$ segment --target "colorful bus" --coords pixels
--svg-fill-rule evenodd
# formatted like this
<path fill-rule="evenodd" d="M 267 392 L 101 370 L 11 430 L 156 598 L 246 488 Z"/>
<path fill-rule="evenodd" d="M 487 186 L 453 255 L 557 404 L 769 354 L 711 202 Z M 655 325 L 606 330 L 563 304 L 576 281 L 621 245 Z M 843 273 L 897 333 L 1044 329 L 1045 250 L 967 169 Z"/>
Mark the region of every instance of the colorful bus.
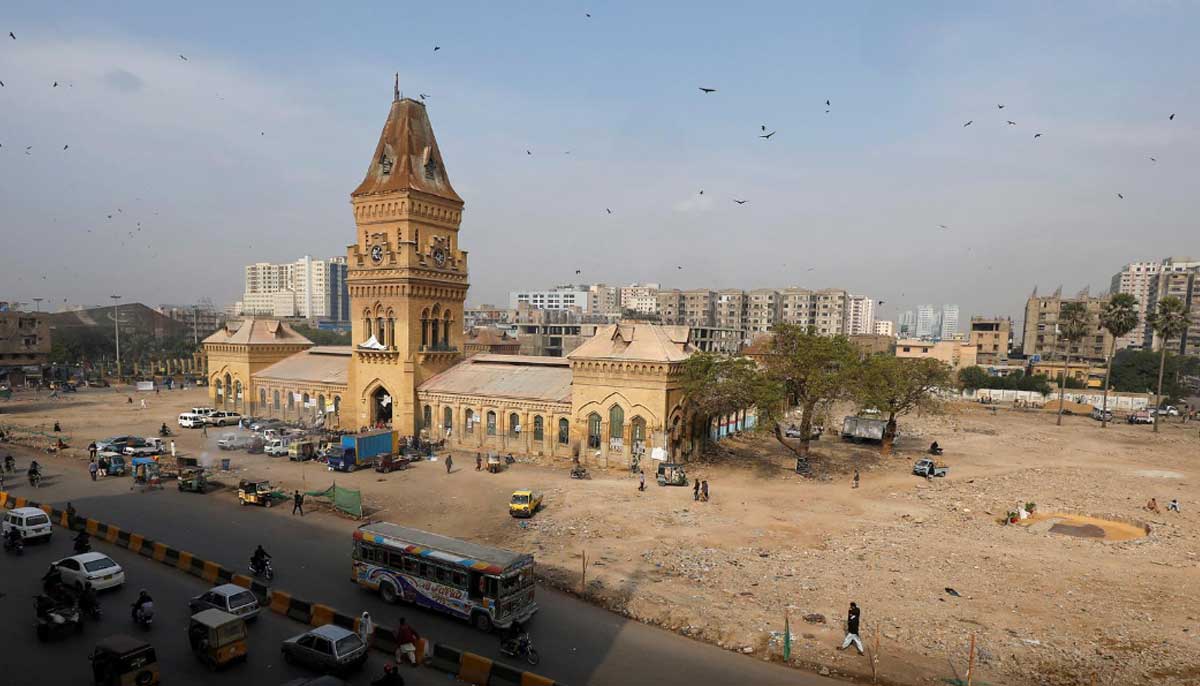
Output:
<path fill-rule="evenodd" d="M 449 614 L 470 622 L 481 631 L 491 631 L 493 627 L 506 628 L 515 623 L 524 624 L 538 610 L 534 599 L 533 556 L 464 541 L 390 523 L 373 523 L 360 526 L 354 533 L 353 580 L 361 586 L 378 591 L 387 603 L 403 601 Z"/>

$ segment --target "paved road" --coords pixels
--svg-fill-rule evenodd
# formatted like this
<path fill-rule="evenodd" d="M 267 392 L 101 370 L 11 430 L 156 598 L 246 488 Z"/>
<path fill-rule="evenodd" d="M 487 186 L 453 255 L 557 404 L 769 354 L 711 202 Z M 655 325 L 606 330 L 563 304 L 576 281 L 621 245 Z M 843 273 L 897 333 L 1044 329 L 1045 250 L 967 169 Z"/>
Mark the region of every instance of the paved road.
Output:
<path fill-rule="evenodd" d="M 83 633 L 41 644 L 35 637 L 33 595 L 39 591 L 41 575 L 53 560 L 72 554 L 70 538 L 59 530 L 49 544 L 29 545 L 21 557 L 5 554 L 0 560 L 0 645 L 0 682 L 8 686 L 80 686 L 91 683 L 90 663 L 87 658 L 99 638 L 122 632 L 145 640 L 155 647 L 164 684 L 186 686 L 217 683 L 274 686 L 298 677 L 314 676 L 304 669 L 286 664 L 280 656 L 280 642 L 303 631 L 303 625 L 267 611 L 249 626 L 247 663 L 232 666 L 214 675 L 192 655 L 186 636 L 188 616 L 187 600 L 205 590 L 210 585 L 148 559 L 109 545 L 96 548 L 112 557 L 127 571 L 126 586 L 99 594 L 104 616 L 98 621 L 87 620 Z M 128 609 L 142 586 L 148 589 L 156 602 L 155 624 L 147 631 L 133 625 Z M 429 669 L 404 669 L 406 683 L 418 686 L 445 685 L 447 676 Z M 381 674 L 386 655 L 375 651 L 364 670 L 348 679 L 351 684 L 364 686 Z"/>
<path fill-rule="evenodd" d="M 232 568 L 244 569 L 250 553 L 259 542 L 274 556 L 277 586 L 300 597 L 329 604 L 348 614 L 369 610 L 377 620 L 391 625 L 402 613 L 415 628 L 434 639 L 499 660 L 498 639 L 446 616 L 416 608 L 390 606 L 350 581 L 351 522 L 328 516 L 289 517 L 290 506 L 271 509 L 239 507 L 227 491 L 203 495 L 178 492 L 172 488 L 147 493 L 131 492 L 126 478 L 91 483 L 78 466 L 46 462 L 51 478 L 36 494 L 24 486 L 19 490 L 37 499 L 62 505 L 70 499 L 79 513 L 161 541 Z M 540 585 L 538 589 L 539 612 L 529 629 L 543 659 L 537 671 L 572 686 L 616 684 L 730 684 L 739 683 L 831 686 L 840 682 L 741 656 L 624 618 Z"/>

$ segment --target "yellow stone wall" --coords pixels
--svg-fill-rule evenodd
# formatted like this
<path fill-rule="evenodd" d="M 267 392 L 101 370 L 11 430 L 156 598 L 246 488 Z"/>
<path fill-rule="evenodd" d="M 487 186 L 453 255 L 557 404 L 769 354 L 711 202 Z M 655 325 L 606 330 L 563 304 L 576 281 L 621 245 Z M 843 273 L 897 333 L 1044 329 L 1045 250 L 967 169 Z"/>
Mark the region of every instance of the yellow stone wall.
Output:
<path fill-rule="evenodd" d="M 209 399 L 213 407 L 249 414 L 253 414 L 252 399 L 258 395 L 253 386 L 252 375 L 279 361 L 309 348 L 312 344 L 256 344 L 252 346 L 243 344 L 205 343 L 204 348 L 208 363 Z M 237 397 L 237 389 L 240 384 L 242 398 Z M 227 382 L 233 392 L 227 391 Z"/>

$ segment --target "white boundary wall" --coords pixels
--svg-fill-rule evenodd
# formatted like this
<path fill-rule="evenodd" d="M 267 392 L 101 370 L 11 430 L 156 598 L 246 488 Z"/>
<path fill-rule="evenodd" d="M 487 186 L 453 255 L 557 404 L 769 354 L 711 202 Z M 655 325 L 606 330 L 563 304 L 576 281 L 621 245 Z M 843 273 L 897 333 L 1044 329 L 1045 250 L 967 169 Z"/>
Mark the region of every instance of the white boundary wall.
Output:
<path fill-rule="evenodd" d="M 973 390 L 967 389 L 962 391 L 962 398 L 969 401 L 988 400 L 995 402 L 1009 402 L 1020 401 L 1026 405 L 1043 406 L 1050 402 L 1056 402 L 1058 398 L 1057 392 L 1045 395 L 1035 391 L 1027 391 L 992 389 L 981 389 Z M 1153 402 L 1153 396 L 1149 394 L 1138 394 L 1109 392 L 1107 406 L 1110 411 L 1134 411 L 1150 407 Z M 1066 401 L 1083 404 L 1088 404 L 1098 408 L 1103 405 L 1103 393 L 1098 391 L 1077 389 L 1068 389 L 1065 395 Z"/>

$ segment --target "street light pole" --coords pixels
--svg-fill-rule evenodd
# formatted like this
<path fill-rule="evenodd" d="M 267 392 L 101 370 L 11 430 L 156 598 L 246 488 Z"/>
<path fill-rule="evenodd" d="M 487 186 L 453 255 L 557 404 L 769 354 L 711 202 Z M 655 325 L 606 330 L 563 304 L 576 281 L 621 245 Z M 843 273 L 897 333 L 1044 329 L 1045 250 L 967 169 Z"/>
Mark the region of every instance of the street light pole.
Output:
<path fill-rule="evenodd" d="M 113 314 L 115 338 L 117 373 L 117 383 L 120 384 L 121 374 L 120 345 L 119 334 L 119 305 L 120 295 L 111 295 L 110 297 L 114 302 L 114 309 Z"/>

